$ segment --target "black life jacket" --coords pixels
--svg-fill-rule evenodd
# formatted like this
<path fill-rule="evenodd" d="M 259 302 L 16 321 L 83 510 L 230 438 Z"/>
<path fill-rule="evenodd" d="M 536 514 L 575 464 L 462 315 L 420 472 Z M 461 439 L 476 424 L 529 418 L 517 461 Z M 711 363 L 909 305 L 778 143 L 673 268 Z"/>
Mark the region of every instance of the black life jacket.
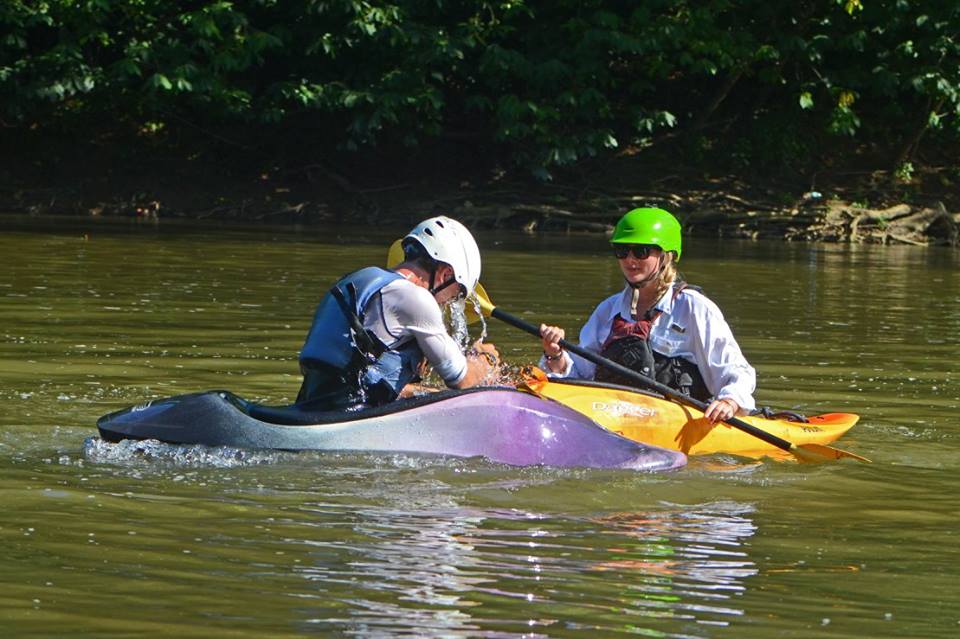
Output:
<path fill-rule="evenodd" d="M 662 312 L 656 309 L 651 309 L 640 319 L 634 322 L 624 319 L 619 313 L 614 319 L 609 333 L 601 348 L 601 355 L 656 381 L 701 401 L 707 401 L 711 396 L 697 365 L 681 357 L 669 357 L 655 351 L 650 347 L 649 338 L 652 325 Z M 629 386 L 637 386 L 636 382 L 611 371 L 599 365 L 594 376 L 597 381 Z M 673 301 L 687 288 L 701 290 L 680 281 L 674 288 Z"/>

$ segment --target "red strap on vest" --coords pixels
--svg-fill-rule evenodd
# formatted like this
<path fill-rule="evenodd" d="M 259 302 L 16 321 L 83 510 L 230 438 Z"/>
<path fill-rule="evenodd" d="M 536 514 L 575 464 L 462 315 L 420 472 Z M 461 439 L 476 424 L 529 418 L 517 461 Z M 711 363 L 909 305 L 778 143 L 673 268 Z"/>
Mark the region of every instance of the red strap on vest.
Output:
<path fill-rule="evenodd" d="M 640 320 L 636 322 L 630 322 L 624 319 L 618 314 L 614 319 L 612 325 L 611 330 L 603 344 L 601 350 L 604 350 L 613 342 L 629 336 L 635 336 L 645 341 L 648 339 L 653 319 Z"/>
<path fill-rule="evenodd" d="M 626 320 L 618 313 L 613 320 L 611 330 L 603 344 L 601 350 L 605 349 L 614 341 L 630 336 L 636 336 L 643 340 L 648 340 L 652 324 L 661 314 L 661 310 L 656 310 L 646 315 L 643 319 L 633 322 Z M 681 282 L 676 285 L 673 294 L 674 302 L 678 296 L 687 286 L 686 282 Z"/>

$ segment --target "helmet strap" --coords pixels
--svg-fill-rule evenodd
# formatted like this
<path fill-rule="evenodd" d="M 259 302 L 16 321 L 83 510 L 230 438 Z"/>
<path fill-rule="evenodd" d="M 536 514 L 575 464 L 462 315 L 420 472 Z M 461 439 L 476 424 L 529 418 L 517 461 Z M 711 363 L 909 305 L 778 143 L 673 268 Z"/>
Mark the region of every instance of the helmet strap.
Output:
<path fill-rule="evenodd" d="M 632 288 L 631 305 L 631 315 L 637 317 L 637 307 L 639 302 L 640 290 L 660 275 L 663 271 L 665 267 L 665 257 L 666 253 L 662 252 L 658 259 L 658 266 L 656 270 L 652 272 L 641 281 L 634 283 L 628 281 L 628 285 Z"/>
<path fill-rule="evenodd" d="M 436 295 L 445 289 L 454 284 L 458 283 L 455 278 L 450 278 L 436 286 L 433 286 L 433 274 L 431 277 L 431 285 L 428 290 L 434 295 Z"/>
<path fill-rule="evenodd" d="M 440 263 L 434 260 L 430 273 L 430 279 L 428 289 L 432 295 L 436 295 L 450 286 L 459 282 L 453 277 L 451 277 L 444 281 L 437 284 L 436 281 L 437 273 L 440 267 Z"/>

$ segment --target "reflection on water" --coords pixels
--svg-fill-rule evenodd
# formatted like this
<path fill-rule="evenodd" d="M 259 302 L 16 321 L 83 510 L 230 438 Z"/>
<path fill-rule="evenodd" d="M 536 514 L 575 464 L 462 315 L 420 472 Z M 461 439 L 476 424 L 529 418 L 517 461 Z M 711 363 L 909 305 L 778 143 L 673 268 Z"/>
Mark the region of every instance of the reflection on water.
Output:
<path fill-rule="evenodd" d="M 312 545 L 313 563 L 296 571 L 312 583 L 311 596 L 324 601 L 307 621 L 321 627 L 365 633 L 380 631 L 393 635 L 435 633 L 445 636 L 550 636 L 558 630 L 589 630 L 600 633 L 653 631 L 678 622 L 720 626 L 743 614 L 734 598 L 746 589 L 746 579 L 758 573 L 741 546 L 754 532 L 750 506 L 734 503 L 714 503 L 580 519 L 527 511 L 461 509 L 450 503 L 432 508 L 419 501 L 414 508 L 398 510 L 372 509 L 356 512 L 351 532 L 365 538 L 367 543 L 349 545 L 350 561 L 340 561 L 345 546 L 339 541 L 311 544 L 310 539 L 287 541 Z M 330 617 L 330 602 L 349 583 L 349 615 Z M 491 617 L 487 608 L 496 601 L 501 614 Z"/>
<path fill-rule="evenodd" d="M 188 554 L 203 554 L 205 571 L 218 572 L 229 557 L 273 546 L 289 568 L 246 565 L 232 578 L 260 576 L 282 585 L 288 624 L 320 632 L 386 636 L 542 636 L 589 631 L 602 634 L 646 632 L 673 635 L 668 628 L 689 624 L 682 636 L 710 636 L 696 627 L 726 626 L 745 613 L 738 600 L 758 570 L 746 551 L 746 542 L 755 534 L 754 505 L 732 501 L 684 504 L 666 502 L 643 510 L 607 510 L 595 515 L 539 509 L 469 505 L 472 494 L 529 491 L 561 497 L 565 481 L 581 482 L 595 475 L 587 471 L 535 470 L 524 473 L 475 460 L 431 459 L 414 456 L 260 452 L 145 442 L 109 444 L 92 437 L 83 444 L 83 460 L 138 484 L 124 501 L 187 504 L 192 497 L 231 485 L 226 495 L 201 498 L 208 508 L 225 513 L 242 506 L 228 521 L 186 543 Z M 158 510 L 150 527 L 122 514 L 117 526 L 131 529 L 130 541 L 163 549 L 172 543 L 156 530 L 183 527 L 183 512 Z M 110 572 L 127 572 L 128 539 L 113 537 L 109 543 L 117 554 Z M 165 581 L 161 563 L 146 562 L 135 569 L 149 578 Z M 90 480 L 104 487 L 125 484 L 99 473 Z M 305 479 L 292 470 L 304 464 L 315 469 Z M 266 477 L 248 472 L 265 463 L 272 469 Z M 604 476 L 626 479 L 635 475 L 622 472 Z M 123 588 L 107 579 L 106 589 Z M 242 474 L 217 478 L 219 471 Z M 321 496 L 309 485 L 324 486 Z M 179 488 L 164 487 L 167 480 Z"/>

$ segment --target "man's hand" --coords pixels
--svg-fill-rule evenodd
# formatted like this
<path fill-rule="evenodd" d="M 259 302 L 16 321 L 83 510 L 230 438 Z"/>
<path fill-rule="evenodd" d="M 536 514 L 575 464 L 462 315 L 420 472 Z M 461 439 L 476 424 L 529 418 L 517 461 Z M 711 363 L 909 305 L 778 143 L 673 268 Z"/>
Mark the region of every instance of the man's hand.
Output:
<path fill-rule="evenodd" d="M 500 362 L 499 353 L 494 345 L 477 340 L 473 345 L 467 355 L 467 373 L 456 388 L 467 388 L 481 384 L 493 378 L 493 374 L 499 366 Z"/>

